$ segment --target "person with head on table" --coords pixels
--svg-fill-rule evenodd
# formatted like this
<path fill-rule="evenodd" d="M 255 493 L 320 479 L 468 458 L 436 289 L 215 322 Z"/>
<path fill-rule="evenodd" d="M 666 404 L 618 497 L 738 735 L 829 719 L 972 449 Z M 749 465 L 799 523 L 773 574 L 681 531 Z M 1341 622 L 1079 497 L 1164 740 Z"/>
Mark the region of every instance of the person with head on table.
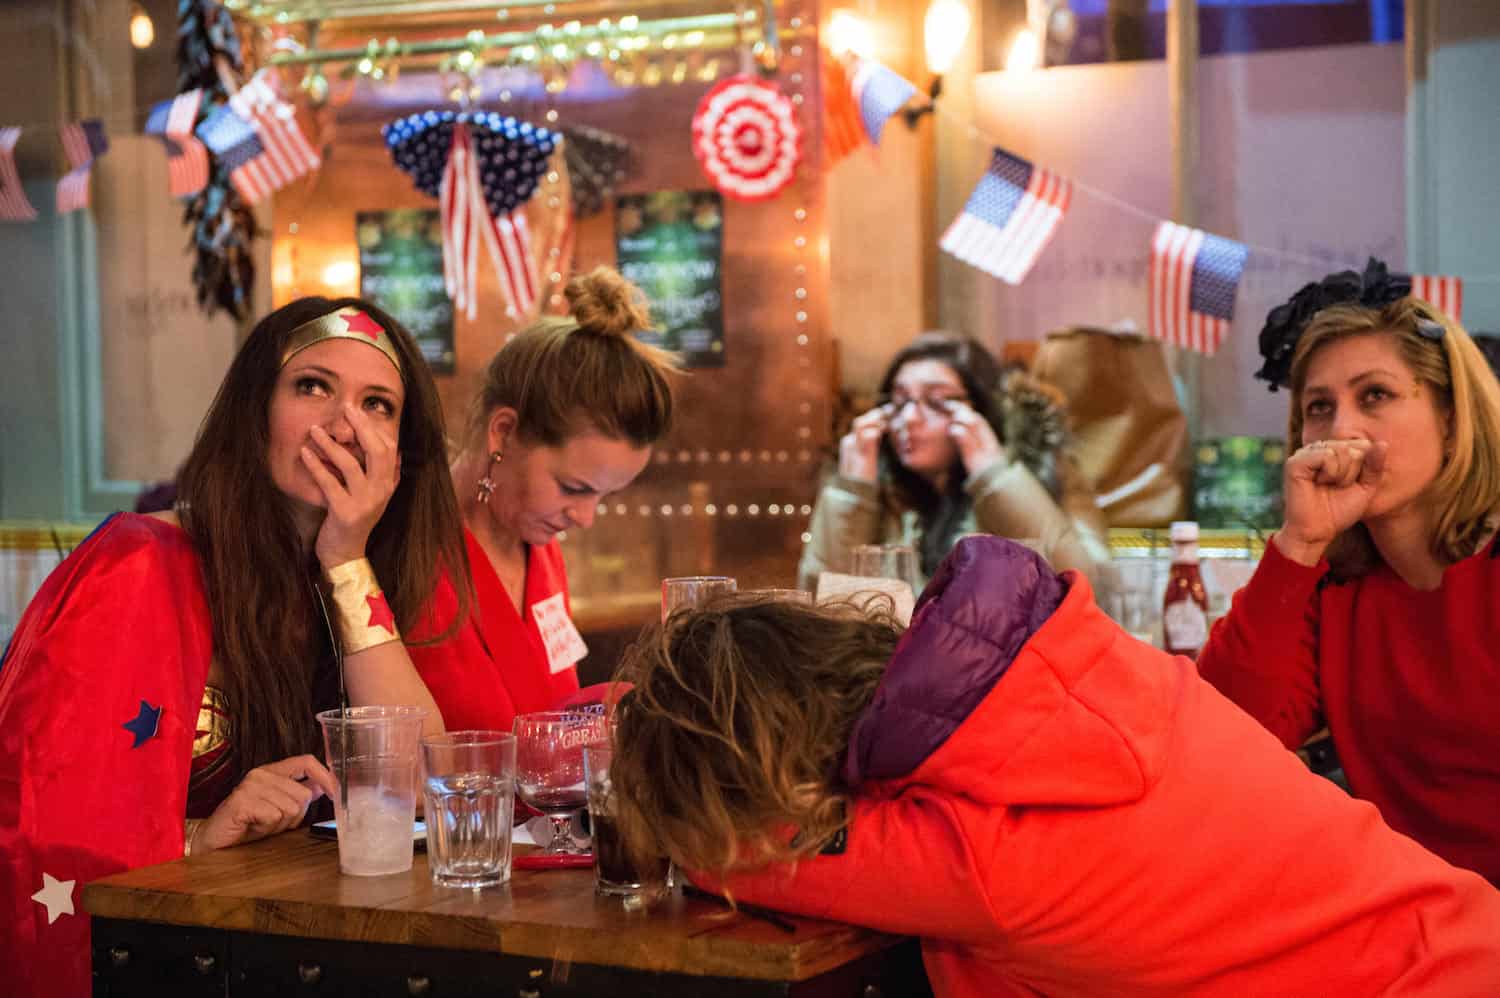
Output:
<path fill-rule="evenodd" d="M 1034 552 L 1010 540 L 978 536 L 960 541 L 924 591 L 907 630 L 884 610 L 837 603 L 814 606 L 741 595 L 680 611 L 642 637 L 617 674 L 633 686 L 616 707 L 611 775 L 620 841 L 637 863 L 665 855 L 701 887 L 749 904 L 920 938 L 927 976 L 939 996 L 1235 998 L 1252 995 L 1453 996 L 1493 994 L 1500 983 L 1500 894 L 1475 873 L 1454 867 L 1383 823 L 1376 809 L 1309 771 L 1260 725 L 1199 678 L 1194 663 L 1134 640 L 1102 612 L 1081 572 L 1056 573 Z"/>
<path fill-rule="evenodd" d="M 1091 490 L 1068 452 L 1066 419 L 1062 397 L 1018 368 L 1003 368 L 981 344 L 971 338 L 944 332 L 926 332 L 893 357 L 880 384 L 880 404 L 857 418 L 840 442 L 837 472 L 819 490 L 799 568 L 801 587 L 815 591 L 821 571 L 847 572 L 855 546 L 880 543 L 910 544 L 917 552 L 921 585 L 960 537 L 979 532 L 1037 544 L 1058 569 L 1078 568 L 1097 582 L 1098 569 L 1109 557 L 1102 521 Z"/>
<path fill-rule="evenodd" d="M 1285 517 L 1252 577 L 1213 630 L 1198 660 L 1204 676 L 1292 749 L 1326 726 L 1352 792 L 1378 806 L 1386 821 L 1442 856 L 1500 884 L 1500 603 L 1500 548 L 1494 539 L 1500 507 L 1500 386 L 1477 346 L 1454 319 L 1411 293 L 1411 281 L 1372 259 L 1363 273 L 1342 272 L 1306 286 L 1269 315 L 1259 340 L 1265 363 L 1258 376 L 1290 391 L 1288 458 L 1284 470 Z"/>
<path fill-rule="evenodd" d="M 445 465 L 444 432 L 438 394 L 414 341 L 389 315 L 358 299 L 301 298 L 273 312 L 255 326 L 232 362 L 179 476 L 175 511 L 112 515 L 49 576 L 24 614 L 0 665 L 0 925 L 0 954 L 10 995 L 81 996 L 90 990 L 89 925 L 78 899 L 82 884 L 109 874 L 254 840 L 299 825 L 312 802 L 336 789 L 323 763 L 315 711 L 340 704 L 339 656 L 349 704 L 410 704 L 427 708 L 426 728 L 442 731 L 442 719 L 399 638 L 413 626 L 442 569 L 464 579 L 461 523 Z"/>
<path fill-rule="evenodd" d="M 668 432 L 673 418 L 672 355 L 641 342 L 635 334 L 652 329 L 647 303 L 639 290 L 610 268 L 600 267 L 570 280 L 565 293 L 571 309 L 567 317 L 543 317 L 511 339 L 490 361 L 472 407 L 462 446 L 451 469 L 465 524 L 465 540 L 475 596 L 473 612 L 449 639 L 411 650 L 414 662 L 441 708 L 449 729 L 511 729 L 516 714 L 546 710 L 593 696 L 579 691 L 576 664 L 587 650 L 571 617 L 566 571 L 558 537 L 564 532 L 589 528 L 601 501 L 630 484 L 649 463 L 653 445 Z M 440 582 L 430 619 L 432 630 L 450 627 L 457 609 L 452 588 Z"/>

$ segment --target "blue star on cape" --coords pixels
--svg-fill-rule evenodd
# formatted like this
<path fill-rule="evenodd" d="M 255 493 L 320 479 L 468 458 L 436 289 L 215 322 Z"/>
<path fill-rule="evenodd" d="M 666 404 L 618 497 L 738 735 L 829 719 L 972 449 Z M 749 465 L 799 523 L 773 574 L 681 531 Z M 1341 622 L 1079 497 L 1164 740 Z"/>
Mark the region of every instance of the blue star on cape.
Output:
<path fill-rule="evenodd" d="M 135 718 L 120 725 L 126 730 L 132 733 L 134 739 L 131 749 L 137 748 L 157 734 L 162 711 L 161 707 L 152 707 L 144 698 L 140 703 L 139 710 Z"/>
<path fill-rule="evenodd" d="M 398 119 L 381 128 L 396 165 L 412 177 L 418 189 L 436 198 L 451 148 L 454 124 L 467 123 L 474 142 L 486 204 L 492 217 L 504 217 L 527 201 L 548 169 L 548 159 L 561 139 L 557 132 L 493 112 L 427 111 Z"/>

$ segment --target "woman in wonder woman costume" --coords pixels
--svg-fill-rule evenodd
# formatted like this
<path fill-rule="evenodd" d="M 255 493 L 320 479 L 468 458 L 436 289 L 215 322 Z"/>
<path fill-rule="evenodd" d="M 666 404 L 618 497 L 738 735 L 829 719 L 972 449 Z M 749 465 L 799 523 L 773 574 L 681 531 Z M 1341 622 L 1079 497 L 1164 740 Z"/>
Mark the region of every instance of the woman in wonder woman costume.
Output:
<path fill-rule="evenodd" d="M 312 802 L 335 789 L 321 762 L 314 712 L 340 702 L 334 641 L 340 646 L 348 702 L 416 704 L 428 708 L 427 729 L 441 731 L 442 719 L 399 638 L 430 597 L 439 572 L 456 579 L 466 609 L 468 593 L 460 520 L 446 466 L 439 396 L 416 346 L 392 317 L 357 299 L 304 298 L 267 315 L 247 338 L 224 379 L 181 474 L 178 508 L 158 515 L 112 515 L 52 573 L 28 608 L 0 664 L 0 926 L 0 956 L 11 995 L 83 996 L 90 988 L 88 918 L 78 901 L 82 884 L 116 872 L 250 841 L 299 825 Z"/>

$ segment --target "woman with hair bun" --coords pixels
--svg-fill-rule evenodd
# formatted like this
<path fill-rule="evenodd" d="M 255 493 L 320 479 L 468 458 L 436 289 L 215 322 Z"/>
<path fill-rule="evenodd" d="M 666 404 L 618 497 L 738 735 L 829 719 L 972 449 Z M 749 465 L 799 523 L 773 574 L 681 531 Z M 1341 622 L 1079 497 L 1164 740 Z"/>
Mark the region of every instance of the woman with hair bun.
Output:
<path fill-rule="evenodd" d="M 633 334 L 652 328 L 647 304 L 640 290 L 611 268 L 601 267 L 572 279 L 566 290 L 570 316 L 542 318 L 514 337 L 492 358 L 471 409 L 462 448 L 450 467 L 463 518 L 474 591 L 473 612 L 451 640 L 412 649 L 412 658 L 442 711 L 448 729 L 510 729 L 515 714 L 554 708 L 579 690 L 575 665 L 585 651 L 571 622 L 565 569 L 557 534 L 589 527 L 603 498 L 629 485 L 649 463 L 653 444 L 669 430 L 674 410 L 670 376 L 677 368 L 671 354 L 643 343 Z M 445 581 L 436 592 L 429 623 L 433 631 L 443 630 L 458 614 L 458 597 Z"/>

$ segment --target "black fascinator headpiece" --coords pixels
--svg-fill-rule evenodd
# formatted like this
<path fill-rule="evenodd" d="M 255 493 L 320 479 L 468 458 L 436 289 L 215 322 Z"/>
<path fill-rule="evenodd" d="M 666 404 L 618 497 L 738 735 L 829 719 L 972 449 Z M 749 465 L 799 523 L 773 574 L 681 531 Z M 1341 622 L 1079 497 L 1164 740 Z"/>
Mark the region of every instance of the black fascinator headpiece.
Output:
<path fill-rule="evenodd" d="M 1315 314 L 1325 308 L 1336 304 L 1357 304 L 1373 308 L 1381 308 L 1412 293 L 1409 275 L 1390 272 L 1385 264 L 1371 257 L 1362 272 L 1344 271 L 1329 275 L 1320 281 L 1307 284 L 1283 304 L 1271 310 L 1259 335 L 1259 348 L 1265 362 L 1255 376 L 1267 381 L 1271 391 L 1289 386 L 1291 364 L 1298 340 Z"/>

